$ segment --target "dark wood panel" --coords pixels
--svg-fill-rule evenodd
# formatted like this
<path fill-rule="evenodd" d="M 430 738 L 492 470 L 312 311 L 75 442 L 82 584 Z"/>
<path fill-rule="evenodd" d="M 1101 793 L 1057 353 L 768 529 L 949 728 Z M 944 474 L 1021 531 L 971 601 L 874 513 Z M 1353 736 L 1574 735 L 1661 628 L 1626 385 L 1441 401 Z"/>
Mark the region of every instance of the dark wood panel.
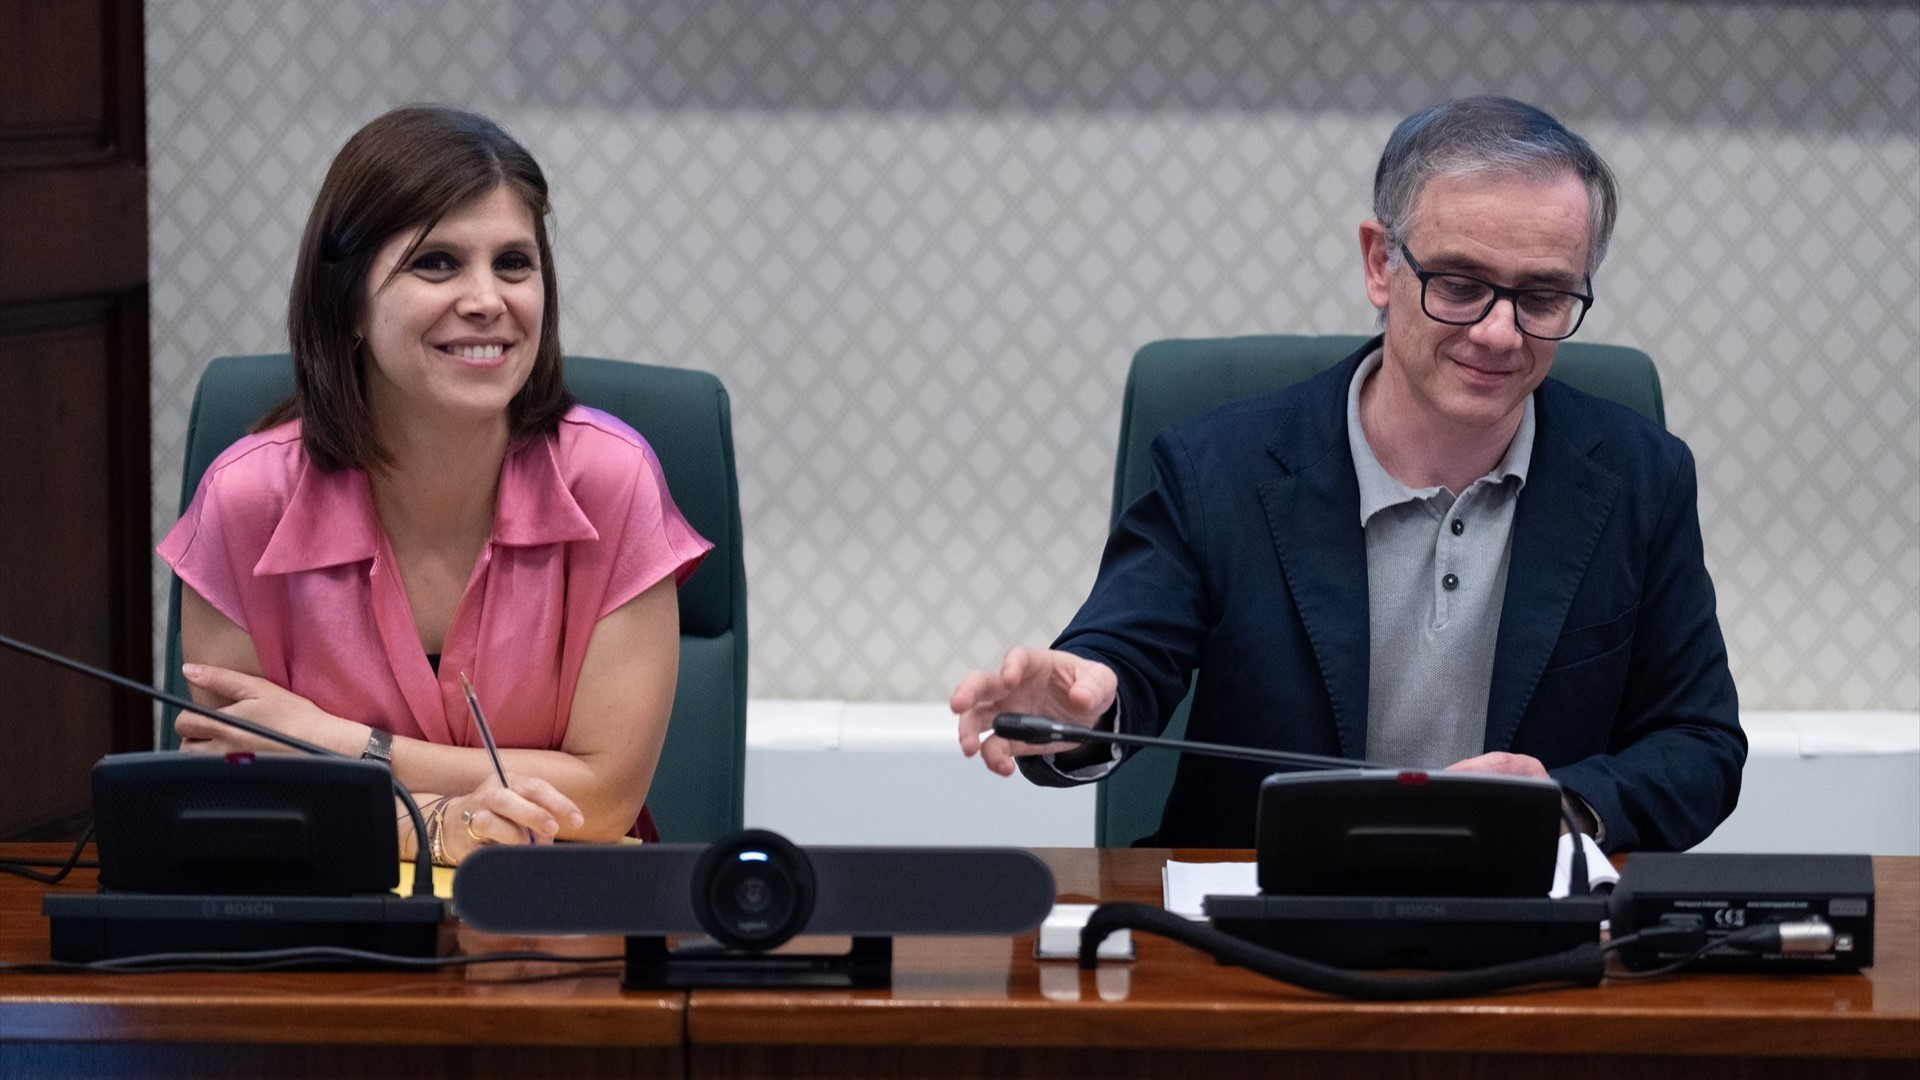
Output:
<path fill-rule="evenodd" d="M 114 338 L 114 306 L 94 305 L 88 321 L 0 334 L 0 387 L 36 407 L 14 409 L 10 422 L 0 426 L 0 460 L 32 465 L 0 469 L 0 502 L 10 523 L 0 535 L 0 612 L 6 612 L 5 633 L 99 666 L 117 667 L 114 618 L 104 590 L 87 585 L 112 579 L 114 556 L 106 523 L 111 515 L 108 473 L 106 358 Z M 0 759 L 0 835 L 20 835 L 87 809 L 87 775 L 93 761 L 112 748 L 113 695 L 108 689 L 17 654 L 0 655 L 0 695 L 12 705 L 0 713 L 0 741 L 10 748 Z"/>
<path fill-rule="evenodd" d="M 150 503 L 144 70 L 141 0 L 6 0 L 0 4 L 0 511 L 8 515 L 0 536 L 0 629 L 144 681 L 151 677 Z M 86 769 L 103 752 L 151 745 L 151 709 L 10 655 L 0 657 L 0 689 L 10 702 L 0 718 L 0 836 L 60 836 L 88 816 Z"/>
<path fill-rule="evenodd" d="M 145 133 L 143 9 L 140 0 L 9 0 L 0 6 L 0 158 L 11 165 L 84 164 L 111 160 L 139 164 L 145 161 Z"/>
<path fill-rule="evenodd" d="M 50 141 L 69 136 L 102 147 L 110 141 L 104 136 L 108 115 L 107 7 L 98 0 L 10 0 L 0 6 L 0 139 Z"/>
<path fill-rule="evenodd" d="M 0 433 L 0 504 L 8 520 L 0 542 L 0 631 L 87 662 L 141 678 L 150 672 L 151 611 L 148 536 L 146 320 L 144 292 L 91 301 L 0 307 L 0 386 L 6 389 Z M 10 652 L 0 655 L 0 691 L 13 706 L 0 712 L 0 797 L 0 837 L 69 837 L 90 814 L 87 774 L 94 760 L 105 753 L 150 745 L 151 709 L 148 703 Z"/>
<path fill-rule="evenodd" d="M 0 260 L 0 300 L 16 303 L 116 293 L 144 287 L 147 277 L 146 183 L 144 169 L 124 163 L 106 163 L 78 168 L 37 168 L 0 171 L 0 237 L 6 238 L 6 258 Z"/>
<path fill-rule="evenodd" d="M 138 164 L 143 170 L 146 162 L 146 92 L 145 73 L 144 0 L 96 0 L 103 9 L 103 31 L 101 47 L 106 58 L 102 71 L 104 83 L 103 96 L 107 111 L 103 126 L 107 152 L 117 160 Z"/>

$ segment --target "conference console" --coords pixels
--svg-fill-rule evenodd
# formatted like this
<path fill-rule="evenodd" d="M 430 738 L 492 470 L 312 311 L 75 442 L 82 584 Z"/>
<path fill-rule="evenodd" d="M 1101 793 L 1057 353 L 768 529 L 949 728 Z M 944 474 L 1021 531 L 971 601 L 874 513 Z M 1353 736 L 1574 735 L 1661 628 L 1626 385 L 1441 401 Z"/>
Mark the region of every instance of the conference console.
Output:
<path fill-rule="evenodd" d="M 309 756 L 230 754 L 220 757 L 166 753 L 111 754 L 97 762 L 91 774 L 100 889 L 96 894 L 49 893 L 43 900 L 55 961 L 83 963 L 161 954 L 239 952 L 319 947 L 414 958 L 436 956 L 445 906 L 432 892 L 432 864 L 423 844 L 416 856 L 413 894 L 398 896 L 398 843 L 391 811 L 396 799 L 404 805 L 418 835 L 426 834 L 418 805 L 386 766 L 346 756 L 1 634 L 0 646 L 213 720 Z M 379 961 L 340 957 L 335 967 Z"/>
<path fill-rule="evenodd" d="M 385 766 L 348 759 L 244 754 L 224 758 L 156 752 L 107 756 L 92 772 L 100 892 L 46 894 L 41 909 L 50 920 L 51 956 L 64 962 L 89 962 L 161 953 L 211 953 L 324 946 L 411 957 L 436 956 L 444 905 L 437 897 L 396 895 L 398 855 L 393 819 L 392 779 Z"/>
<path fill-rule="evenodd" d="M 1034 854 L 1021 849 L 798 846 L 766 830 L 748 830 L 712 845 L 488 846 L 468 857 L 455 879 L 454 906 L 465 924 L 484 931 L 512 934 L 615 934 L 627 938 L 625 985 L 633 989 L 728 986 L 874 987 L 890 985 L 893 935 L 1014 935 L 1032 930 L 1044 920 L 1056 898 L 1052 873 Z M 852 947 L 844 954 L 772 953 L 798 935 L 851 936 Z M 699 935 L 711 940 L 669 948 L 668 935 Z"/>
<path fill-rule="evenodd" d="M 1607 912 L 1605 897 L 1589 893 L 1583 846 L 1575 844 L 1571 896 L 1549 899 L 1563 810 L 1561 786 L 1549 779 L 1389 768 L 1375 763 L 1260 749 L 1096 731 L 1021 714 L 1001 714 L 993 723 L 996 735 L 1025 743 L 1096 742 L 1256 761 L 1289 770 L 1266 777 L 1259 793 L 1255 832 L 1260 896 L 1205 896 L 1202 907 L 1214 929 L 1259 947 L 1341 969 L 1419 968 L 1461 970 L 1514 962 L 1597 945 Z"/>

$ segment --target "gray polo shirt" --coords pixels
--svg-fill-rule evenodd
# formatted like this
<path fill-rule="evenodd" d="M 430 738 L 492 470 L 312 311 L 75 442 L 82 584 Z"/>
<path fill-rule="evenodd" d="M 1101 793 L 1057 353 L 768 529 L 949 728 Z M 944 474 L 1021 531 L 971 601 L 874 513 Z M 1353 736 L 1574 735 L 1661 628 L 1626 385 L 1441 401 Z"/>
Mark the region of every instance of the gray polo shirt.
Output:
<path fill-rule="evenodd" d="M 1362 385 L 1382 366 L 1378 350 L 1363 361 L 1350 384 L 1347 408 L 1348 438 L 1357 476 L 1367 558 L 1370 649 L 1366 758 L 1391 766 L 1437 768 L 1483 753 L 1487 706 L 1510 554 L 1515 506 L 1529 466 L 1535 431 L 1534 401 L 1527 398 L 1521 423 L 1501 462 L 1457 496 L 1443 487 L 1412 489 L 1390 475 L 1380 464 L 1365 437 L 1358 412 Z"/>

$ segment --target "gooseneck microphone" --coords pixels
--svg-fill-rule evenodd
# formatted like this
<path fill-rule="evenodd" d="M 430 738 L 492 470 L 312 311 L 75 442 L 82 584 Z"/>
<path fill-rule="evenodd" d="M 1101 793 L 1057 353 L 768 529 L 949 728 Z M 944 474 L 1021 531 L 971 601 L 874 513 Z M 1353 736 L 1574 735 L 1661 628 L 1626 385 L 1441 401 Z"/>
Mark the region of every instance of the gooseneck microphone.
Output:
<path fill-rule="evenodd" d="M 355 760 L 347 756 L 298 738 L 199 704 L 189 699 L 61 655 L 0 633 L 0 646 L 88 676 L 96 680 L 211 719 L 264 739 L 310 755 Z M 433 898 L 432 856 L 425 842 L 427 834 L 422 814 L 410 791 L 396 778 L 392 778 L 393 791 L 406 808 L 416 833 L 416 855 L 412 897 Z"/>
<path fill-rule="evenodd" d="M 1261 787 L 1257 850 L 1261 894 L 1257 897 L 1207 896 L 1205 925 L 1145 903 L 1107 903 L 1096 908 L 1082 930 L 1078 957 L 1083 970 L 1097 966 L 1100 943 L 1116 929 L 1138 930 L 1171 938 L 1221 960 L 1304 988 L 1366 1000 L 1409 1000 L 1470 995 L 1537 983 L 1597 984 L 1604 975 L 1604 954 L 1597 940 L 1605 903 L 1591 894 L 1583 840 L 1557 783 L 1511 778 L 1437 772 L 1327 756 L 1100 731 L 1027 714 L 1002 712 L 993 721 L 994 734 L 1018 743 L 1110 744 L 1242 760 L 1317 773 L 1269 777 Z M 1549 800 L 1572 835 L 1568 900 L 1526 895 L 1483 869 L 1505 843 L 1550 835 Z M 1433 975 L 1383 976 L 1349 967 L 1468 968 Z M 1410 873 L 1432 897 L 1380 886 L 1389 875 Z M 1525 828 L 1506 831 L 1488 820 L 1514 811 Z M 1327 819 L 1316 823 L 1296 817 L 1301 811 Z M 1368 941 L 1358 948 L 1324 942 Z"/>
<path fill-rule="evenodd" d="M 1283 766 L 1306 770 L 1397 769 L 1391 766 L 1369 761 L 1205 742 L 1134 735 L 1098 730 L 1030 714 L 1008 712 L 998 714 L 993 721 L 994 734 L 1013 742 L 1044 744 L 1053 742 L 1102 743 L 1195 754 Z M 1590 890 L 1590 879 L 1580 825 L 1563 799 L 1560 816 L 1575 839 L 1569 866 L 1570 892 L 1583 895 Z M 1423 773 L 1428 770 L 1399 770 Z"/>
<path fill-rule="evenodd" d="M 1103 743 L 1145 748 L 1153 748 L 1308 769 L 1390 769 L 1394 767 L 1368 761 L 1223 744 L 1133 735 L 1096 730 L 1078 725 L 1055 721 L 1035 715 L 1009 712 L 996 715 L 993 724 L 994 734 L 1010 741 L 1037 744 L 1054 742 Z"/>

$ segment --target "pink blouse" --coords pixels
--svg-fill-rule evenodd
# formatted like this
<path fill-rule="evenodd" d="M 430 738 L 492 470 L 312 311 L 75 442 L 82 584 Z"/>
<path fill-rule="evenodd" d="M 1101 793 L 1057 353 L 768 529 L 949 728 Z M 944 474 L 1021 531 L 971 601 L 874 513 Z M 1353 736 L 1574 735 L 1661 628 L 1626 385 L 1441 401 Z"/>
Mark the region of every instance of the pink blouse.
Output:
<path fill-rule="evenodd" d="M 483 746 L 466 708 L 459 677 L 468 673 L 498 742 L 504 747 L 558 749 L 566 736 L 571 705 L 590 637 L 598 621 L 668 575 L 683 584 L 712 546 L 691 528 L 670 497 L 659 463 L 643 438 L 616 418 L 588 407 L 574 407 L 551 436 L 532 440 L 510 452 L 502 465 L 494 525 L 446 633 L 437 676 L 429 664 L 384 531 L 375 514 L 367 475 L 360 470 L 320 471 L 304 455 L 297 420 L 239 440 L 211 464 L 189 508 L 157 549 L 182 580 L 251 636 L 266 678 L 339 716 L 438 744 Z"/>

